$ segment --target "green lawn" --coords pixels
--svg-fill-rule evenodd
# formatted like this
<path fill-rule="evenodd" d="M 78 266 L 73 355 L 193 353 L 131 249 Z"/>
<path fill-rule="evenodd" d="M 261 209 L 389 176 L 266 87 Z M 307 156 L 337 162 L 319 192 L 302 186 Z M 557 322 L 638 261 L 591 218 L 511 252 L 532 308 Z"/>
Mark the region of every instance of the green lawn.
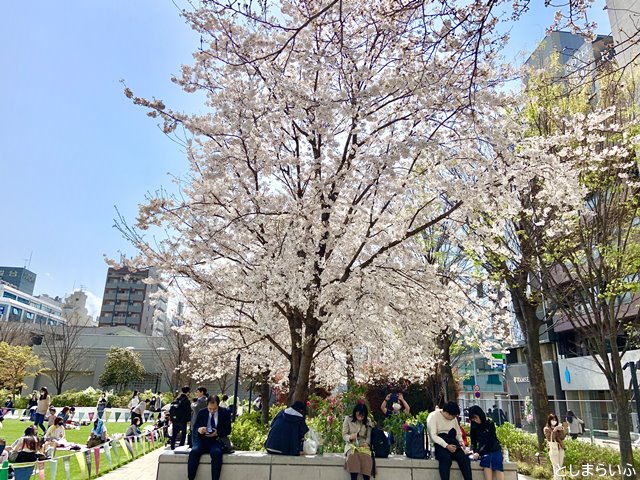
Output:
<path fill-rule="evenodd" d="M 12 419 L 8 419 L 3 422 L 3 428 L 0 432 L 0 437 L 6 441 L 7 445 L 11 445 L 16 439 L 23 435 L 25 429 L 30 423 Z M 91 426 L 84 426 L 77 430 L 67 430 L 66 435 L 67 441 L 84 446 L 91 430 Z M 56 453 L 56 458 L 71 455 L 71 464 L 70 478 L 73 480 L 80 480 L 87 477 L 82 475 L 81 471 L 75 456 L 75 452 L 64 450 Z M 128 427 L 128 422 L 108 422 L 106 426 L 109 434 L 124 433 Z M 100 452 L 100 465 L 99 474 L 101 475 L 109 471 L 109 464 L 103 451 Z M 58 460 L 56 480 L 66 480 L 63 462 Z M 120 466 L 131 461 L 126 455 L 119 447 Z M 117 468 L 117 457 L 113 450 L 111 455 L 114 469 Z M 49 462 L 45 462 L 46 479 L 50 480 L 49 466 Z M 93 464 L 94 459 L 92 453 L 91 477 L 95 477 L 95 467 Z M 142 449 L 138 448 L 138 456 L 143 456 Z M 156 443 L 156 447 L 160 446 L 164 442 Z"/>

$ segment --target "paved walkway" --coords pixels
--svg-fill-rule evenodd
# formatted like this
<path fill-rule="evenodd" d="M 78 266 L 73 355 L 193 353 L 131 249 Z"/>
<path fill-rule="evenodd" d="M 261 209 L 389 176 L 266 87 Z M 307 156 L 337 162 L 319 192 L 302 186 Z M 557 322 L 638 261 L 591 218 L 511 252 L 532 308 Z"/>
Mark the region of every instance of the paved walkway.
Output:
<path fill-rule="evenodd" d="M 112 472 L 100 477 L 100 480 L 156 480 L 158 459 L 159 455 L 166 450 L 164 448 L 160 448 L 138 459 L 123 466 Z"/>

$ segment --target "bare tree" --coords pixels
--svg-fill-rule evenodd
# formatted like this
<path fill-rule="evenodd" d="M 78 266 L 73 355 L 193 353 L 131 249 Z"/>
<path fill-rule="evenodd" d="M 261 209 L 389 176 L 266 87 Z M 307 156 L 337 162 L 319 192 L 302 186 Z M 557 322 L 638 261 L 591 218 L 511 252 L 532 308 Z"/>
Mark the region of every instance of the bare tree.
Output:
<path fill-rule="evenodd" d="M 190 351 L 187 346 L 189 339 L 188 335 L 179 332 L 175 330 L 171 330 L 168 334 L 163 337 L 161 342 L 157 344 L 157 338 L 152 336 L 149 340 L 156 358 L 161 368 L 163 378 L 169 387 L 172 393 L 179 389 L 181 386 L 190 385 L 193 381 L 193 373 L 196 366 L 192 364 L 191 360 Z"/>
<path fill-rule="evenodd" d="M 39 332 L 42 336 L 42 342 L 38 353 L 45 363 L 45 369 L 43 373 L 50 377 L 58 394 L 62 393 L 63 387 L 66 382 L 74 377 L 83 375 L 88 370 L 86 360 L 89 349 L 83 345 L 81 340 L 84 327 L 72 324 L 50 325 L 43 324 L 39 328 Z"/>
<path fill-rule="evenodd" d="M 0 342 L 4 342 L 14 346 L 22 346 L 31 344 L 32 335 L 31 331 L 34 326 L 33 324 L 18 322 L 0 321 Z"/>

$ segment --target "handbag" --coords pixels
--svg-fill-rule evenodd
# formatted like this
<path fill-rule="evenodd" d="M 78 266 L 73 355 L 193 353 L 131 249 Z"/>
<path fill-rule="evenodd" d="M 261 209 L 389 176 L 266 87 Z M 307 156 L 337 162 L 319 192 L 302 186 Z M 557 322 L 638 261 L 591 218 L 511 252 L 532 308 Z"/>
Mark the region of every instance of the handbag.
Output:
<path fill-rule="evenodd" d="M 223 449 L 223 453 L 226 453 L 231 454 L 235 452 L 235 450 L 231 441 L 228 437 L 219 437 L 218 440 L 222 445 Z"/>
<path fill-rule="evenodd" d="M 11 463 L 15 463 L 17 459 L 19 452 L 20 451 L 13 450 L 9 452 L 8 453 L 8 461 Z"/>

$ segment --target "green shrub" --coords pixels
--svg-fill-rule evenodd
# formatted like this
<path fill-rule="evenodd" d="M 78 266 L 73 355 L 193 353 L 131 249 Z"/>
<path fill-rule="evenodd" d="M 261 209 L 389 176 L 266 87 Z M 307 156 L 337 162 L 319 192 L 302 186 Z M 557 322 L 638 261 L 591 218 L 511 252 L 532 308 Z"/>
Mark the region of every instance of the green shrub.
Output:
<path fill-rule="evenodd" d="M 536 463 L 536 457 L 535 455 L 538 450 L 537 439 L 535 435 L 529 434 L 516 429 L 515 426 L 509 423 L 505 423 L 497 428 L 497 435 L 500 442 L 503 447 L 508 449 L 509 455 L 511 461 L 519 461 L 532 464 Z"/>
<path fill-rule="evenodd" d="M 550 470 L 542 466 L 537 465 L 535 466 L 534 466 L 531 472 L 531 476 L 534 478 L 539 479 L 551 479 L 553 476 L 553 472 Z"/>
<path fill-rule="evenodd" d="M 259 451 L 263 450 L 269 427 L 260 423 L 260 412 L 253 412 L 244 414 L 237 418 L 233 425 L 232 431 L 230 438 L 234 446 L 238 450 L 255 451 Z"/>
<path fill-rule="evenodd" d="M 533 470 L 533 465 L 523 462 L 517 462 L 517 472 L 520 474 L 530 476 Z"/>
<path fill-rule="evenodd" d="M 90 387 L 83 391 L 69 390 L 59 395 L 52 395 L 52 404 L 57 408 L 61 408 L 65 406 L 86 407 L 95 406 L 100 396 L 100 392 Z"/>

